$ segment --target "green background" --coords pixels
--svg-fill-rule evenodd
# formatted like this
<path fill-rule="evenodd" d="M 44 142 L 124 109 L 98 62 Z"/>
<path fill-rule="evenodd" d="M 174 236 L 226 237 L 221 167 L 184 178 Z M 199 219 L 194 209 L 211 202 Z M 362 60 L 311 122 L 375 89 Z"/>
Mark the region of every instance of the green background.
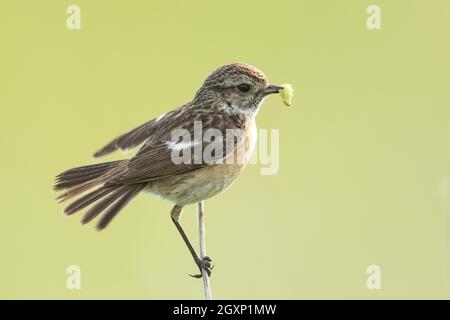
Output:
<path fill-rule="evenodd" d="M 251 165 L 228 191 L 206 202 L 207 248 L 216 265 L 211 279 L 214 298 L 245 298 L 306 299 L 313 298 L 450 298 L 450 144 L 450 5 L 448 1 L 198 1 L 0 1 L 0 67 L 1 149 L 0 298 L 137 298 L 203 298 L 201 281 L 186 276 L 197 270 L 169 217 L 170 203 L 143 195 L 135 199 L 104 232 L 96 232 L 93 225 L 79 226 L 80 216 L 64 217 L 51 189 L 53 177 L 63 169 L 95 162 L 90 155 L 116 135 L 189 101 L 203 80 L 216 66 L 235 61 L 249 62 L 264 71 L 273 83 L 292 83 L 295 89 L 293 109 L 283 107 L 278 96 L 267 100 L 258 116 L 259 128 L 280 129 L 280 171 L 274 176 L 261 176 L 259 165 Z M 366 267 L 373 264 L 382 267 L 382 290 L 366 289 Z M 382 31 L 367 30 L 367 8 L 372 3 L 382 7 Z M 73 264 L 81 266 L 81 290 L 66 289 L 66 267 Z M 81 6 L 81 31 L 66 29 L 68 4 Z M 186 209 L 182 222 L 197 245 L 195 205 Z M 124 157 L 118 152 L 105 160 Z"/>

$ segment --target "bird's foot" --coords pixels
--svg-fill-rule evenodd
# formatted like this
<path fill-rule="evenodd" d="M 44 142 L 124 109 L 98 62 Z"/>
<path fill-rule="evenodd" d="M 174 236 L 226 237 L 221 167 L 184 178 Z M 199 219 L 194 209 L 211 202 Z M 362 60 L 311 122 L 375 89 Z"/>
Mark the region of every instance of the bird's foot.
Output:
<path fill-rule="evenodd" d="M 203 274 L 202 275 L 202 270 L 205 270 L 209 278 L 210 274 L 211 276 L 211 271 L 213 268 L 212 260 L 209 256 L 205 256 L 205 257 L 196 259 L 196 263 L 199 268 L 200 272 L 200 274 L 192 275 L 189 276 L 196 278 L 202 278 Z"/>

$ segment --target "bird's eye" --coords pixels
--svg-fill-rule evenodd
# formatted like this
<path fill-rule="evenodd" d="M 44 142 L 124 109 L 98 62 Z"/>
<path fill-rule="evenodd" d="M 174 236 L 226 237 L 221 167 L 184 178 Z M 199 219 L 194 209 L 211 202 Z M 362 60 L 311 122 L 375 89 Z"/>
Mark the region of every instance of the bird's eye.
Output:
<path fill-rule="evenodd" d="M 238 90 L 243 93 L 245 93 L 249 91 L 250 89 L 250 85 L 243 83 L 245 84 L 241 84 L 237 86 Z"/>

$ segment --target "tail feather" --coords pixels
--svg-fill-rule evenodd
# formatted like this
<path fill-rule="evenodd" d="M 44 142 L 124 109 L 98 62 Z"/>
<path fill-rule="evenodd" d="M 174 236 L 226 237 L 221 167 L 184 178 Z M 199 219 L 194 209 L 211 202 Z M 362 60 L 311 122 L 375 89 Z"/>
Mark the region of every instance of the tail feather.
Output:
<path fill-rule="evenodd" d="M 100 221 L 97 226 L 97 229 L 100 230 L 104 229 L 119 212 L 122 209 L 140 192 L 145 188 L 146 184 L 140 184 L 129 186 L 126 193 L 110 207 L 106 213 L 102 217 Z"/>
<path fill-rule="evenodd" d="M 115 166 L 119 163 L 123 161 L 124 160 L 119 160 L 117 161 L 105 162 L 97 164 L 88 165 L 72 168 L 65 171 L 58 175 L 58 177 L 67 176 L 67 175 L 85 173 L 95 172 L 100 171 L 107 168 L 111 168 Z"/>
<path fill-rule="evenodd" d="M 59 182 L 58 185 L 58 189 L 55 190 L 58 190 L 69 189 L 82 184 L 88 181 L 98 178 L 98 176 L 97 174 L 93 174 L 91 175 L 87 175 L 81 176 L 77 178 L 72 178 L 71 176 L 70 180 L 67 180 L 63 182 Z"/>
<path fill-rule="evenodd" d="M 65 180 L 61 180 L 61 182 L 65 182 L 67 184 L 72 185 L 66 192 L 58 196 L 57 199 L 60 203 L 66 200 L 82 193 L 99 185 L 103 184 L 107 182 L 118 175 L 122 173 L 126 170 L 126 160 L 124 163 L 123 161 L 118 163 L 112 168 L 108 167 L 102 169 L 102 171 L 98 171 L 95 175 L 95 178 L 89 177 L 80 178 L 82 182 L 75 184 L 75 182 L 71 181 L 67 178 Z"/>
<path fill-rule="evenodd" d="M 119 165 L 123 161 L 114 161 L 98 164 L 90 165 L 74 168 L 67 170 L 56 176 L 56 181 L 53 187 L 55 191 L 56 190 L 61 190 L 73 187 L 82 183 L 96 178 L 100 176 L 109 170 Z"/>
<path fill-rule="evenodd" d="M 71 215 L 81 210 L 95 202 L 113 191 L 114 191 L 114 189 L 110 187 L 103 187 L 90 193 L 80 198 L 73 202 L 68 206 L 64 209 L 64 213 L 68 215 Z"/>
<path fill-rule="evenodd" d="M 118 188 L 114 191 L 114 192 L 100 201 L 98 202 L 86 212 L 81 222 L 82 224 L 86 224 L 92 220 L 96 217 L 115 201 L 119 198 L 124 194 L 125 194 L 127 190 L 127 186 L 123 186 Z"/>
<path fill-rule="evenodd" d="M 61 173 L 55 178 L 54 190 L 67 190 L 56 198 L 61 202 L 74 197 L 90 190 L 90 192 L 81 196 L 70 204 L 64 210 L 64 214 L 71 215 L 87 207 L 92 205 L 85 214 L 80 223 L 84 224 L 88 223 L 106 210 L 97 227 L 100 230 L 104 229 L 118 213 L 130 201 L 140 192 L 146 187 L 147 183 L 130 184 L 126 185 L 109 184 L 113 179 L 122 174 L 127 170 L 127 164 L 128 160 L 122 160 L 74 168 Z"/>

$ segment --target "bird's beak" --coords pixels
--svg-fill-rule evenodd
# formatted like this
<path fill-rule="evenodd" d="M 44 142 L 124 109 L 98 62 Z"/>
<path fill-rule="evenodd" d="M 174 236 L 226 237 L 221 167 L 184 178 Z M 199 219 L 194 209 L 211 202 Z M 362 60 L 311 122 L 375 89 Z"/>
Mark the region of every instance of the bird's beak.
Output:
<path fill-rule="evenodd" d="M 264 92 L 265 95 L 273 94 L 275 93 L 279 93 L 280 90 L 282 90 L 282 87 L 274 85 L 269 85 L 269 86 L 265 88 L 263 92 Z"/>

